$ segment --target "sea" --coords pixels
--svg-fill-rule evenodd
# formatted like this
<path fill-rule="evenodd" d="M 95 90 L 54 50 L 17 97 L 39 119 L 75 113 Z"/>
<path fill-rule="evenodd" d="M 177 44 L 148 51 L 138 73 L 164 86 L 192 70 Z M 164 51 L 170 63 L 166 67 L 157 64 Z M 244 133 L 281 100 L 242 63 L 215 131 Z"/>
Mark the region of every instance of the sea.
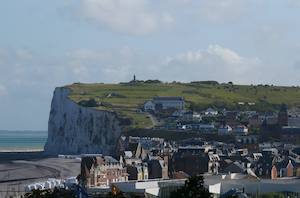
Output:
<path fill-rule="evenodd" d="M 29 152 L 42 151 L 44 150 L 44 146 L 47 140 L 48 135 L 47 131 L 1 131 L 0 129 L 0 152 Z"/>

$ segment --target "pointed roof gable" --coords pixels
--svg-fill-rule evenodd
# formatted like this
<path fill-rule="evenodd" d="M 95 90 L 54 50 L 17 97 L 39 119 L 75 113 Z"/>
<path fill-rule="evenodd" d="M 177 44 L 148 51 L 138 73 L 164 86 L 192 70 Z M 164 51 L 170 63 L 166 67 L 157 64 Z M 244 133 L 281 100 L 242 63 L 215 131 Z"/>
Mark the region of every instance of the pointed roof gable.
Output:
<path fill-rule="evenodd" d="M 282 103 L 279 113 L 287 113 L 286 107 L 284 103 Z"/>

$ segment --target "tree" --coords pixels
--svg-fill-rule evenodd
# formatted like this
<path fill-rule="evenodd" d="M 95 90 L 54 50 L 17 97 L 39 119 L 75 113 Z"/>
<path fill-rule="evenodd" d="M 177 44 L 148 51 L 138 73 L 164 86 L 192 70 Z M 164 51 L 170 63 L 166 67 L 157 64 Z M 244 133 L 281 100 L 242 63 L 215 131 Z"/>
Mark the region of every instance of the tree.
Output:
<path fill-rule="evenodd" d="M 283 194 L 279 192 L 266 192 L 264 193 L 263 193 L 259 196 L 262 198 L 284 198 L 285 197 L 284 194 Z"/>
<path fill-rule="evenodd" d="M 87 103 L 87 107 L 97 107 L 98 105 L 94 98 L 91 98 Z"/>
<path fill-rule="evenodd" d="M 191 176 L 186 180 L 184 185 L 178 189 L 174 191 L 171 192 L 169 197 L 172 198 L 194 198 L 198 197 L 205 198 L 211 198 L 211 195 L 208 190 L 204 186 L 204 180 L 203 176 Z"/>

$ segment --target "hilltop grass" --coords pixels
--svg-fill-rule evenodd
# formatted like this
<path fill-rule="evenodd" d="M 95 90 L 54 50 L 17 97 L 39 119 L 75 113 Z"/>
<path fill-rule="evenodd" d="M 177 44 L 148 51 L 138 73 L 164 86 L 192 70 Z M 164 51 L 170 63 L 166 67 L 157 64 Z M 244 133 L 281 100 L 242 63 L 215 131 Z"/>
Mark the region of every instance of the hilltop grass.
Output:
<path fill-rule="evenodd" d="M 289 87 L 262 85 L 244 85 L 222 84 L 215 83 L 213 84 L 207 84 L 202 82 L 182 83 L 151 83 L 138 82 L 134 83 L 110 84 L 92 84 L 76 83 L 65 86 L 73 90 L 69 93 L 68 98 L 78 103 L 83 100 L 87 100 L 94 98 L 99 104 L 101 101 L 101 107 L 94 107 L 94 109 L 101 110 L 117 111 L 121 117 L 132 117 L 132 127 L 144 128 L 152 125 L 151 120 L 144 114 L 136 114 L 136 108 L 142 108 L 144 103 L 156 96 L 165 97 L 185 97 L 186 105 L 186 109 L 203 110 L 208 107 L 212 107 L 221 110 L 226 107 L 229 110 L 245 110 L 270 111 L 278 110 L 282 102 L 289 107 L 299 105 L 300 91 L 300 87 Z M 117 93 L 117 95 L 112 97 L 106 97 L 110 93 Z M 244 102 L 246 105 L 238 105 L 238 102 Z M 256 104 L 252 106 L 247 104 L 248 102 Z"/>
<path fill-rule="evenodd" d="M 93 97 L 99 100 L 101 98 L 104 103 L 117 107 L 126 107 L 141 108 L 144 103 L 156 96 L 175 97 L 183 96 L 189 102 L 211 104 L 217 101 L 225 101 L 229 103 L 245 102 L 245 103 L 249 102 L 256 103 L 263 101 L 274 104 L 280 104 L 283 102 L 288 105 L 299 104 L 300 91 L 300 87 L 283 87 L 263 85 L 232 85 L 228 84 L 210 85 L 198 83 L 172 83 L 166 84 L 162 83 L 154 84 L 148 84 L 140 82 L 138 83 L 116 84 L 90 84 L 76 83 L 66 86 L 72 89 L 68 97 L 76 102 L 79 102 L 83 100 L 87 100 Z M 108 93 L 117 93 L 117 96 L 107 98 Z"/>

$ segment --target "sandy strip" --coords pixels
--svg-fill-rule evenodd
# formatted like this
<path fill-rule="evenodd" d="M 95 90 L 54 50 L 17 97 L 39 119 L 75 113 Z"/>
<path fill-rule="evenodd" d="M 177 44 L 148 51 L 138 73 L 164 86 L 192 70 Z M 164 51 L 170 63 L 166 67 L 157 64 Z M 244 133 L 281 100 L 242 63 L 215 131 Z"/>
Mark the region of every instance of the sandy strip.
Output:
<path fill-rule="evenodd" d="M 20 195 L 21 190 L 23 194 L 25 184 L 31 184 L 48 180 L 48 178 L 67 179 L 68 177 L 77 176 L 80 172 L 80 163 L 74 159 L 52 158 L 43 158 L 40 156 L 33 159 L 29 159 L 23 160 L 22 156 L 18 155 L 17 160 L 10 160 L 6 159 L 2 161 L 0 165 L 0 197 L 5 197 L 8 191 L 16 191 L 14 192 L 9 192 L 10 195 L 17 194 L 15 195 Z M 1 153 L 0 156 L 1 159 Z"/>

